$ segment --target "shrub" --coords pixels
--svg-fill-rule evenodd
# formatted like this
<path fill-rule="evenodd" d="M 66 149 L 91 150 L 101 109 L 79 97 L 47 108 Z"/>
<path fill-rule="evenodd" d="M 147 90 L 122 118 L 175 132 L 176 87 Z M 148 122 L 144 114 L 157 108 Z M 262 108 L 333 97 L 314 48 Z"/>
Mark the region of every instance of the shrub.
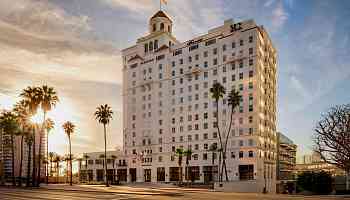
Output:
<path fill-rule="evenodd" d="M 330 174 L 326 172 L 322 171 L 318 172 L 303 172 L 302 174 L 298 175 L 297 182 L 297 186 L 299 190 L 306 191 L 310 191 L 316 194 L 328 194 L 333 191 L 332 190 L 332 178 Z"/>

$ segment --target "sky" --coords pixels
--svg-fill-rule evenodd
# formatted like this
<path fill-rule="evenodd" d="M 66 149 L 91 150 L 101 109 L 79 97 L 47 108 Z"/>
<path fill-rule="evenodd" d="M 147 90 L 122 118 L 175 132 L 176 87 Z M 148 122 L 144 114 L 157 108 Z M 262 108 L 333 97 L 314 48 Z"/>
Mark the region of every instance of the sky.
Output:
<path fill-rule="evenodd" d="M 0 108 L 10 109 L 15 102 L 19 100 L 18 96 L 22 89 L 31 85 L 37 86 L 47 84 L 56 88 L 61 102 L 49 114 L 55 121 L 56 125 L 49 138 L 49 149 L 64 155 L 67 151 L 68 143 L 61 126 L 66 121 L 72 121 L 77 127 L 72 139 L 72 153 L 79 153 L 103 150 L 103 127 L 95 121 L 93 114 L 98 105 L 108 103 L 114 111 L 114 118 L 107 130 L 108 136 L 107 148 L 111 150 L 122 145 L 122 71 L 121 50 L 135 44 L 137 38 L 147 34 L 148 20 L 159 8 L 159 0 L 0 0 Z M 173 19 L 173 32 L 180 42 L 205 33 L 211 28 L 221 25 L 224 20 L 232 18 L 236 22 L 252 18 L 267 29 L 278 52 L 278 83 L 277 128 L 297 143 L 300 154 L 308 153 L 312 148 L 312 135 L 315 124 L 331 105 L 350 103 L 350 1 L 343 0 L 182 0 L 169 0 L 164 9 Z"/>

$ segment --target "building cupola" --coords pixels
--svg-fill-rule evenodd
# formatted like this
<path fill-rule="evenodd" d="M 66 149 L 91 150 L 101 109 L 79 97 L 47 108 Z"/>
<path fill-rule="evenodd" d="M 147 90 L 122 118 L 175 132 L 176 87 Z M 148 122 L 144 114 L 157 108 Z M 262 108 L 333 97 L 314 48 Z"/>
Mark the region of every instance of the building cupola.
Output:
<path fill-rule="evenodd" d="M 168 15 L 164 12 L 160 10 L 150 18 L 149 27 L 149 31 L 150 33 L 161 32 L 167 32 L 171 34 L 172 32 L 172 21 Z"/>

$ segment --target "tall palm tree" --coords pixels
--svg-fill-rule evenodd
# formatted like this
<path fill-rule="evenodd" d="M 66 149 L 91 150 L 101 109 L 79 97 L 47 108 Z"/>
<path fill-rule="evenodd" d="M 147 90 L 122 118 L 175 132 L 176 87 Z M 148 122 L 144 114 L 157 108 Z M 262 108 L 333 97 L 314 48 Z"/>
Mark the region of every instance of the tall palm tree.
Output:
<path fill-rule="evenodd" d="M 48 142 L 48 136 L 50 132 L 54 127 L 55 124 L 54 123 L 52 120 L 53 119 L 48 118 L 48 120 L 47 118 L 45 122 L 46 136 L 46 158 L 47 160 L 49 159 Z M 46 184 L 48 184 L 49 169 L 48 168 L 48 162 L 47 162 L 46 167 Z"/>
<path fill-rule="evenodd" d="M 68 121 L 63 124 L 63 128 L 65 132 L 68 137 L 69 141 L 69 153 L 70 169 L 71 174 L 70 177 L 70 185 L 72 185 L 72 162 L 71 145 L 71 134 L 74 132 L 75 126 L 72 122 Z"/>
<path fill-rule="evenodd" d="M 60 171 L 60 162 L 64 159 L 59 155 L 57 153 L 54 159 L 55 164 L 56 162 L 56 169 L 57 183 L 59 183 Z"/>
<path fill-rule="evenodd" d="M 15 149 L 14 144 L 14 140 L 15 134 L 19 131 L 19 127 L 17 121 L 16 115 L 12 112 L 6 111 L 2 113 L 0 117 L 0 125 L 3 130 L 6 134 L 10 136 L 10 144 L 11 152 L 12 170 L 11 174 L 12 178 L 12 183 L 15 187 L 16 183 L 15 176 L 14 170 L 15 172 L 15 161 L 14 163 L 15 157 L 15 152 L 14 154 Z"/>
<path fill-rule="evenodd" d="M 181 148 L 177 148 L 175 153 L 178 157 L 179 173 L 179 183 L 182 183 L 182 162 L 184 154 L 184 150 Z"/>
<path fill-rule="evenodd" d="M 217 82 L 213 84 L 212 88 L 210 88 L 210 93 L 212 94 L 212 98 L 215 100 L 216 108 L 216 126 L 218 133 L 220 145 L 221 146 L 220 157 L 221 157 L 223 146 L 222 140 L 219 123 L 219 100 L 224 97 L 222 96 L 226 93 L 226 89 L 219 83 Z M 219 161 L 219 175 L 220 173 L 220 165 L 221 163 Z M 221 180 L 221 175 L 219 180 L 220 182 Z"/>
<path fill-rule="evenodd" d="M 21 187 L 22 183 L 22 179 L 23 153 L 23 147 L 25 135 L 30 134 L 27 132 L 31 130 L 28 129 L 29 118 L 29 114 L 28 109 L 24 100 L 22 100 L 15 104 L 15 105 L 13 110 L 17 117 L 17 120 L 20 127 L 20 132 L 17 133 L 19 133 L 18 136 L 21 136 L 20 147 L 20 158 L 19 177 L 20 177 L 19 184 Z"/>
<path fill-rule="evenodd" d="M 32 87 L 30 86 L 26 88 L 21 92 L 20 97 L 22 97 L 28 109 L 30 116 L 34 116 L 36 114 L 40 104 L 41 100 L 41 92 L 40 88 L 36 87 Z M 34 127 L 33 130 L 33 161 L 32 180 L 32 185 L 35 186 L 36 184 L 36 140 L 35 133 L 36 129 Z"/>
<path fill-rule="evenodd" d="M 84 154 L 83 157 L 85 160 L 85 167 L 87 170 L 88 164 L 88 160 L 90 157 L 86 154 Z"/>
<path fill-rule="evenodd" d="M 223 157 L 222 170 L 221 168 L 222 174 L 225 169 L 226 182 L 227 181 L 229 181 L 228 178 L 226 163 L 226 156 L 227 148 L 228 138 L 230 134 L 232 126 L 232 122 L 234 111 L 237 106 L 239 106 L 241 98 L 242 98 L 238 91 L 236 91 L 233 89 L 232 89 L 229 94 L 228 97 L 228 105 L 230 108 L 231 112 L 230 117 L 230 121 L 228 131 L 226 135 L 224 147 L 223 153 Z"/>
<path fill-rule="evenodd" d="M 27 157 L 28 155 L 27 168 L 27 178 L 26 187 L 29 187 L 30 185 L 30 176 L 31 160 L 31 151 L 33 143 L 33 134 L 31 134 L 31 131 L 28 131 L 28 134 L 25 135 L 25 142 L 28 148 L 28 152 Z"/>
<path fill-rule="evenodd" d="M 209 151 L 213 152 L 212 153 L 212 165 L 211 172 L 213 180 L 214 182 L 214 166 L 215 162 L 214 164 L 215 158 L 215 152 L 216 152 L 218 148 L 217 147 L 217 143 L 212 143 L 209 148 Z"/>
<path fill-rule="evenodd" d="M 69 174 L 69 166 L 70 158 L 70 154 L 66 154 L 63 158 L 63 162 L 64 160 L 66 164 L 66 182 L 68 182 Z"/>
<path fill-rule="evenodd" d="M 52 170 L 54 159 L 56 155 L 54 152 L 49 152 L 50 167 L 50 176 L 52 176 Z"/>
<path fill-rule="evenodd" d="M 42 129 L 40 136 L 39 151 L 39 163 L 38 172 L 39 182 L 36 184 L 40 184 L 40 180 L 41 172 L 40 174 L 41 166 L 41 157 L 42 141 L 43 135 L 46 136 L 46 146 L 48 146 L 48 135 L 46 125 L 47 125 L 46 120 L 46 114 L 53 108 L 54 108 L 59 101 L 59 99 L 56 92 L 53 87 L 50 87 L 46 85 L 43 85 L 43 86 L 39 88 L 40 104 L 40 106 L 43 112 L 43 116 Z M 48 179 L 45 180 L 48 181 Z"/>
<path fill-rule="evenodd" d="M 113 155 L 111 155 L 112 164 L 113 170 L 113 182 L 115 182 L 115 162 L 117 158 L 117 156 Z"/>
<path fill-rule="evenodd" d="M 187 179 L 188 181 L 190 177 L 189 166 L 189 162 L 191 159 L 191 157 L 193 153 L 191 149 L 190 148 L 188 149 L 183 152 L 184 156 L 186 156 L 186 169 Z M 192 171 L 190 172 L 192 173 Z M 192 174 L 190 175 L 192 176 Z"/>
<path fill-rule="evenodd" d="M 97 109 L 94 115 L 95 115 L 96 121 L 97 119 L 99 123 L 103 124 L 104 130 L 105 151 L 104 160 L 106 164 L 107 158 L 106 159 L 107 154 L 106 145 L 107 147 L 106 140 L 106 125 L 109 124 L 109 123 L 112 118 L 113 112 L 108 104 L 104 104 L 106 105 L 100 105 Z M 107 175 L 107 164 L 104 166 L 105 170 L 105 174 L 106 186 L 109 187 L 109 185 Z"/>

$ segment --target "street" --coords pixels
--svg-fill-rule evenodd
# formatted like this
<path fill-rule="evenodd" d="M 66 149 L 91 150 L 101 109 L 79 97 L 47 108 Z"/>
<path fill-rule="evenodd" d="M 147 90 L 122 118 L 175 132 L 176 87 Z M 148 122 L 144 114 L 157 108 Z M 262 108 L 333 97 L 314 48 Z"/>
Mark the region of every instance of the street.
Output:
<path fill-rule="evenodd" d="M 37 189 L 4 188 L 0 188 L 0 200 L 23 200 L 28 199 L 51 200 L 86 200 L 93 199 L 116 200 L 130 199 L 131 200 L 142 200 L 140 199 L 149 200 L 191 200 L 195 199 L 208 200 L 218 199 L 223 200 L 229 199 L 246 200 L 301 200 L 305 199 L 312 200 L 341 200 L 350 199 L 350 197 L 340 196 L 298 196 L 276 195 L 251 194 L 245 193 L 229 193 L 206 191 L 188 191 L 174 188 L 172 194 L 167 191 L 154 193 L 154 194 L 148 192 L 143 194 L 141 193 L 134 193 L 132 189 L 127 193 L 124 188 L 123 192 L 100 191 L 94 190 L 89 191 L 85 190 L 60 190 L 43 188 Z"/>

